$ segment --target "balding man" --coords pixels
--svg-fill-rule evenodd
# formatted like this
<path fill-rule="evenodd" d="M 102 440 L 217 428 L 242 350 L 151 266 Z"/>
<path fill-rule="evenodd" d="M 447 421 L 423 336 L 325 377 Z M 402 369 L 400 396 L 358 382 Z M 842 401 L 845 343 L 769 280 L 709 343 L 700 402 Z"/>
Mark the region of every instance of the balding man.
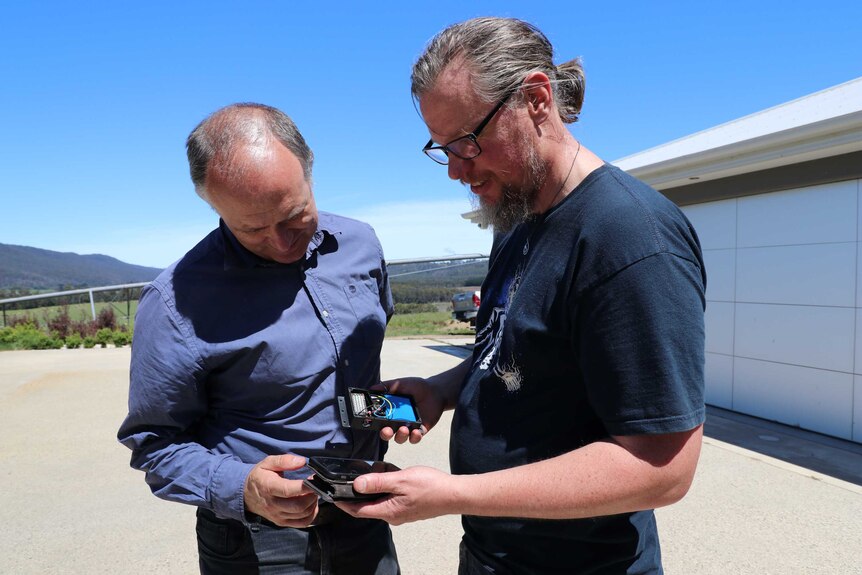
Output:
<path fill-rule="evenodd" d="M 399 573 L 388 524 L 377 520 L 357 520 L 322 502 L 304 485 L 306 457 L 316 455 L 381 460 L 385 449 L 375 432 L 351 430 L 341 426 L 337 399 L 349 387 L 367 388 L 379 381 L 379 354 L 392 303 L 382 249 L 372 229 L 366 224 L 317 210 L 312 191 L 312 153 L 291 119 L 277 109 L 257 104 L 235 104 L 215 112 L 192 131 L 186 143 L 195 191 L 220 215 L 220 226 L 142 291 L 135 327 L 128 415 L 117 436 L 133 453 L 130 465 L 145 472 L 148 485 L 159 498 L 198 506 L 197 533 L 201 573 Z"/>

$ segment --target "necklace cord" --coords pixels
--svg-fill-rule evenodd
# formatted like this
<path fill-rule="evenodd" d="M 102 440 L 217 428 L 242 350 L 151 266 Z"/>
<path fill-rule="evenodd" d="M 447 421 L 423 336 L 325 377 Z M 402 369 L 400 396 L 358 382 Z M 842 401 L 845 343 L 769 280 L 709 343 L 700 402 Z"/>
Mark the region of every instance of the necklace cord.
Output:
<path fill-rule="evenodd" d="M 559 189 L 553 198 L 550 204 L 547 209 L 552 208 L 556 204 L 557 200 L 564 189 L 567 182 L 572 172 L 580 151 L 581 145 L 578 140 L 578 147 L 566 177 L 564 179 Z"/>
<path fill-rule="evenodd" d="M 551 204 L 546 208 L 549 210 L 555 205 L 557 200 L 564 188 L 572 172 L 581 148 L 580 142 L 578 142 L 578 148 L 571 164 L 569 170 L 558 191 L 552 200 Z M 530 249 L 530 240 L 535 232 L 539 229 L 540 225 L 537 224 L 535 228 L 529 233 L 522 250 L 523 255 L 526 256 Z"/>

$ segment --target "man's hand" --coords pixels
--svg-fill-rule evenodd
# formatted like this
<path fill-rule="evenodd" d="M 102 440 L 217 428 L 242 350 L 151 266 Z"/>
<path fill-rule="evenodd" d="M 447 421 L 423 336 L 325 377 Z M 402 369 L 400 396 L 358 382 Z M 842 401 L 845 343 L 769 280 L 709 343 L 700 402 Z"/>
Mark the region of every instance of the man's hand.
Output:
<path fill-rule="evenodd" d="M 254 467 L 246 478 L 244 489 L 245 506 L 248 511 L 265 518 L 278 526 L 303 528 L 309 526 L 316 517 L 318 510 L 318 496 L 302 484 L 302 480 L 287 480 L 280 473 L 284 471 L 300 469 L 306 465 L 306 459 L 300 456 L 289 454 L 274 456 L 268 456 Z"/>
<path fill-rule="evenodd" d="M 382 493 L 389 494 L 381 499 L 368 502 L 355 502 L 339 501 L 334 504 L 354 517 L 382 519 L 393 525 L 426 519 L 452 513 L 458 513 L 456 498 L 458 492 L 456 488 L 456 478 L 439 470 L 427 467 L 412 467 L 401 471 L 361 475 L 353 483 L 354 490 L 361 493 Z"/>
<path fill-rule="evenodd" d="M 402 427 L 395 431 L 388 428 L 381 429 L 380 438 L 387 441 L 395 439 L 396 443 L 401 444 L 408 440 L 412 443 L 417 443 L 422 440 L 423 435 L 432 429 L 438 422 L 444 410 L 449 409 L 454 409 L 461 391 L 461 385 L 469 370 L 471 363 L 471 357 L 467 357 L 454 367 L 443 372 L 425 379 L 417 377 L 402 378 L 386 381 L 373 388 L 377 390 L 382 388 L 392 393 L 412 396 L 422 421 L 420 429 L 411 431 L 406 427 Z"/>
<path fill-rule="evenodd" d="M 417 444 L 422 438 L 439 420 L 444 409 L 444 400 L 440 395 L 437 389 L 424 379 L 416 377 L 408 377 L 383 382 L 381 385 L 387 392 L 395 394 L 408 395 L 412 397 L 421 418 L 422 423 L 419 429 L 410 430 L 405 426 L 400 427 L 397 431 L 384 427 L 380 432 L 381 439 L 388 441 L 393 439 L 399 444 L 403 444 L 409 439 L 410 443 Z"/>

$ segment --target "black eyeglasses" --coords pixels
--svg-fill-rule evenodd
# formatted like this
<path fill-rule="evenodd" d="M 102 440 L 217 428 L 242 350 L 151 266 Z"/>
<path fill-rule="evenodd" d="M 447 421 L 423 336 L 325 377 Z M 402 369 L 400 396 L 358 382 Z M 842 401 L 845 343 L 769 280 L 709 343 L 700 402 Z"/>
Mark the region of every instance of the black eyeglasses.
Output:
<path fill-rule="evenodd" d="M 482 131 L 507 101 L 521 86 L 517 85 L 508 92 L 472 132 L 449 142 L 444 145 L 434 145 L 433 138 L 429 140 L 422 150 L 426 155 L 438 164 L 445 165 L 449 164 L 449 153 L 463 160 L 473 159 L 481 154 L 482 150 L 477 140 Z"/>

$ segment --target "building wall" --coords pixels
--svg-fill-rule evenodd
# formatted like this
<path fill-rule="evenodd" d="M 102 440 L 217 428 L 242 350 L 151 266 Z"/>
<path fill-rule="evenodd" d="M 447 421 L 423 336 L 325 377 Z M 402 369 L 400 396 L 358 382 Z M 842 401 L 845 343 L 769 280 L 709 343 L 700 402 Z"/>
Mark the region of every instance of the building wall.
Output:
<path fill-rule="evenodd" d="M 862 179 L 846 181 L 690 205 L 682 208 L 700 235 L 707 271 L 706 350 L 706 399 L 709 404 L 862 443 L 862 245 Z"/>

